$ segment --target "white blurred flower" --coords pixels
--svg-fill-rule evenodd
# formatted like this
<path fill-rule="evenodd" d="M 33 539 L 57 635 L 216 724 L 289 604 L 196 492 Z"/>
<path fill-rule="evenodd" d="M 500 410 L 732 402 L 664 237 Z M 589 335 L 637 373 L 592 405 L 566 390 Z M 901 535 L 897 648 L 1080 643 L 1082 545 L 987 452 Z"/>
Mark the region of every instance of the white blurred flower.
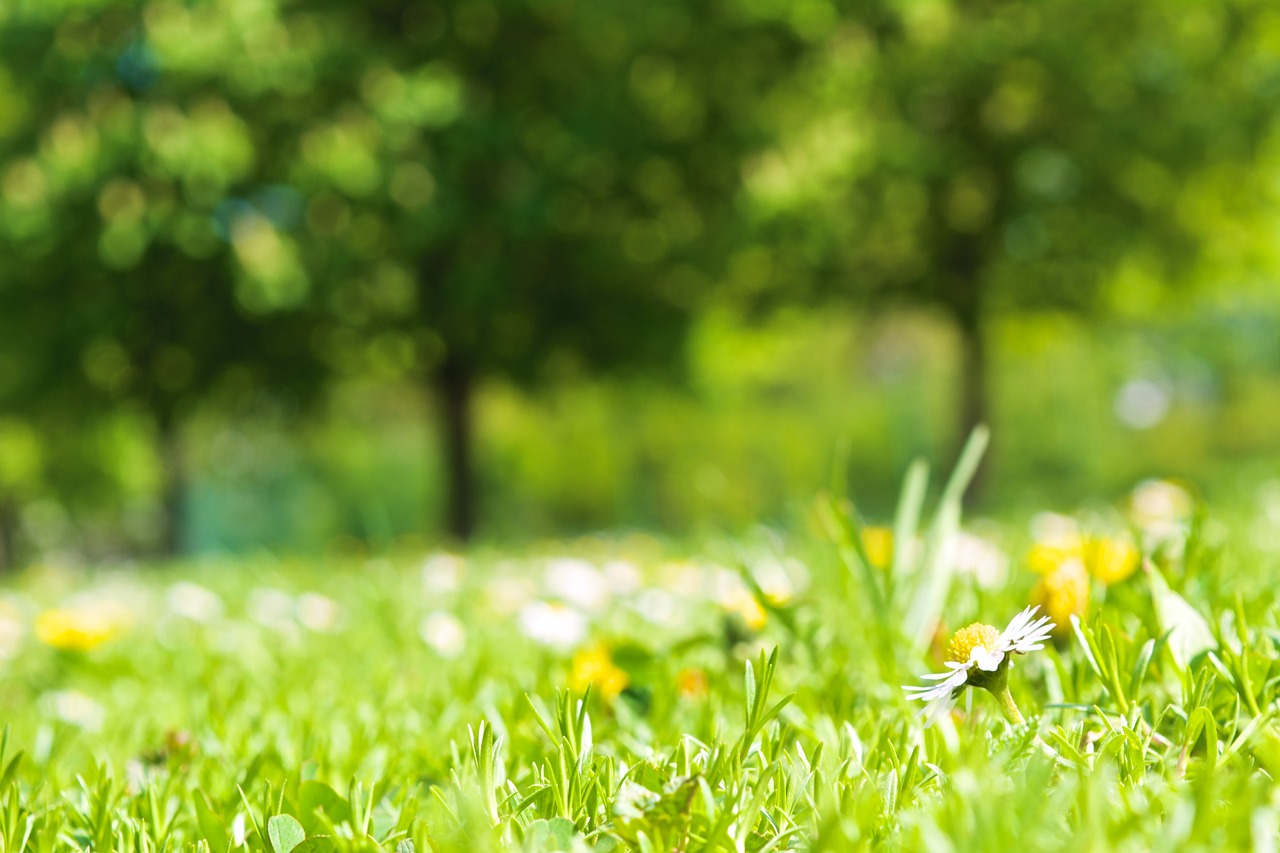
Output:
<path fill-rule="evenodd" d="M 767 622 L 768 616 L 753 592 L 738 573 L 728 569 L 720 568 L 712 577 L 712 599 L 725 613 L 733 615 L 752 631 L 760 631 Z"/>
<path fill-rule="evenodd" d="M 1136 430 L 1145 430 L 1157 426 L 1166 418 L 1172 406 L 1173 398 L 1165 383 L 1150 378 L 1133 378 L 1118 389 L 1113 400 L 1113 409 L 1116 417 L 1122 424 Z"/>
<path fill-rule="evenodd" d="M 585 616 L 580 612 L 563 604 L 544 601 L 534 601 L 526 605 L 520 612 L 519 620 L 522 631 L 532 640 L 541 644 L 559 649 L 569 649 L 581 643 L 586 638 L 588 626 Z"/>
<path fill-rule="evenodd" d="M 791 600 L 802 589 L 807 585 L 808 578 L 807 572 L 802 564 L 794 560 L 780 561 L 773 558 L 752 567 L 753 577 L 767 598 L 775 604 L 783 604 Z"/>
<path fill-rule="evenodd" d="M 291 595 L 281 590 L 272 588 L 255 588 L 250 592 L 247 611 L 251 619 L 264 626 L 283 630 L 287 630 L 294 625 L 296 603 Z"/>
<path fill-rule="evenodd" d="M 1050 546 L 1061 547 L 1075 547 L 1080 543 L 1082 535 L 1077 521 L 1073 517 L 1051 512 L 1040 512 L 1033 516 L 1030 522 L 1030 532 L 1034 541 Z"/>
<path fill-rule="evenodd" d="M 547 563 L 545 578 L 546 589 L 554 597 L 588 611 L 599 611 L 608 601 L 610 594 L 609 586 L 603 574 L 593 565 L 587 561 L 575 558 L 556 558 Z"/>
<path fill-rule="evenodd" d="M 466 631 L 461 621 L 451 613 L 444 611 L 433 611 L 425 616 L 419 625 L 419 633 L 424 642 L 441 656 L 447 658 L 454 658 L 463 651 L 466 641 Z"/>
<path fill-rule="evenodd" d="M 1006 579 L 1009 560 L 1002 550 L 992 542 L 982 537 L 965 532 L 959 532 L 955 538 L 953 547 L 954 565 L 957 572 L 973 577 L 979 587 L 986 589 L 998 588 Z"/>
<path fill-rule="evenodd" d="M 750 595 L 745 583 L 737 572 L 727 568 L 717 568 L 711 578 L 711 596 L 714 601 L 722 605 L 740 600 L 743 595 Z"/>
<path fill-rule="evenodd" d="M 244 846 L 247 838 L 247 822 L 245 812 L 239 812 L 233 820 L 230 827 L 232 837 L 233 847 L 238 848 Z"/>
<path fill-rule="evenodd" d="M 678 561 L 665 564 L 660 571 L 660 581 L 662 586 L 674 594 L 688 598 L 707 596 L 707 584 L 714 573 L 711 569 L 690 561 Z"/>
<path fill-rule="evenodd" d="M 428 557 L 422 568 L 422 581 L 424 589 L 429 593 L 438 594 L 456 591 L 460 587 L 466 564 L 465 559 L 457 555 L 448 553 L 436 553 Z"/>
<path fill-rule="evenodd" d="M 669 626 L 675 623 L 678 611 L 677 598 L 665 590 L 656 588 L 647 588 L 638 593 L 632 601 L 631 605 L 633 609 L 648 621 L 660 625 Z"/>
<path fill-rule="evenodd" d="M 1191 497 L 1185 489 L 1169 481 L 1149 479 L 1141 482 L 1134 488 L 1130 496 L 1130 508 L 1134 519 L 1141 527 L 1157 522 L 1184 519 L 1191 514 L 1193 504 Z"/>
<path fill-rule="evenodd" d="M 1250 525 L 1250 535 L 1254 545 L 1261 550 L 1273 553 L 1280 550 L 1280 480 L 1265 481 L 1258 489 L 1257 496 L 1259 512 Z"/>
<path fill-rule="evenodd" d="M 341 615 L 341 607 L 333 600 L 316 592 L 305 592 L 299 596 L 296 605 L 296 614 L 299 623 L 309 630 L 317 632 L 326 632 L 334 630 L 338 625 Z"/>
<path fill-rule="evenodd" d="M 536 586 L 532 580 L 522 574 L 500 574 L 493 577 L 487 582 L 484 591 L 487 607 L 499 616 L 510 616 L 520 611 L 536 594 Z"/>
<path fill-rule="evenodd" d="M 1145 547 L 1149 550 L 1160 548 L 1180 550 L 1178 547 L 1189 533 L 1189 523 L 1193 508 L 1193 501 L 1190 494 L 1180 486 L 1164 480 L 1145 480 L 1137 485 L 1130 494 L 1129 507 L 1131 517 L 1140 530 Z"/>
<path fill-rule="evenodd" d="M 171 585 L 166 592 L 165 597 L 166 607 L 174 614 L 196 622 L 207 623 L 213 622 L 222 616 L 224 608 L 222 599 L 218 594 L 200 585 L 187 581 L 180 581 Z"/>
<path fill-rule="evenodd" d="M 105 720 L 105 709 L 96 701 L 78 690 L 63 690 L 45 694 L 41 697 L 40 702 L 45 714 L 89 732 L 95 732 L 100 730 Z"/>
<path fill-rule="evenodd" d="M 13 659 L 19 651 L 26 631 L 21 612 L 13 603 L 0 599 L 0 659 Z"/>
<path fill-rule="evenodd" d="M 609 589 L 616 595 L 624 596 L 633 594 L 639 590 L 643 583 L 643 576 L 637 566 L 629 560 L 616 559 L 609 562 L 604 566 L 603 573 Z"/>

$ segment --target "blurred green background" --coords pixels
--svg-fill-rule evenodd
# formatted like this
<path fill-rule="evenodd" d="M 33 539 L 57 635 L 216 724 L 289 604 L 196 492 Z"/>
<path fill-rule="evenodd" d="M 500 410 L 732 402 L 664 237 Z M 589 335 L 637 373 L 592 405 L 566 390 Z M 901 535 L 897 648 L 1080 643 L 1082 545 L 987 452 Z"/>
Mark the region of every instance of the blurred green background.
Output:
<path fill-rule="evenodd" d="M 628 526 L 682 534 L 768 522 L 804 526 L 812 497 L 837 471 L 872 516 L 890 506 L 901 469 L 918 454 L 947 465 L 973 424 L 990 423 L 995 440 L 973 501 L 990 514 L 1117 496 L 1143 476 L 1184 478 L 1217 502 L 1250 501 L 1280 473 L 1280 135 L 1280 9 L 1270 2 L 1043 0 L 439 0 L 11 0 L 0 7 L 0 563 L 252 550 L 363 551 L 472 538 L 514 540 Z"/>

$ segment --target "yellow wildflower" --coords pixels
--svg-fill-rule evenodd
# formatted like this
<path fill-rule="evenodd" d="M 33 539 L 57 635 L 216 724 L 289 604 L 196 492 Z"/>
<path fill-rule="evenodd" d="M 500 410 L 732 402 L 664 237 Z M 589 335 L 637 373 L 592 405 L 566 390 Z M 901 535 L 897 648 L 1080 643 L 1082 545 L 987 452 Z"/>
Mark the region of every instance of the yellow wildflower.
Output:
<path fill-rule="evenodd" d="M 1140 563 L 1140 555 L 1136 547 L 1126 540 L 1106 537 L 1090 541 L 1085 551 L 1085 562 L 1090 574 L 1105 584 L 1113 584 L 1123 581 L 1133 574 Z"/>
<path fill-rule="evenodd" d="M 691 699 L 700 697 L 706 694 L 708 690 L 708 681 L 705 672 L 696 668 L 689 668 L 681 671 L 677 676 L 677 690 L 682 697 Z"/>
<path fill-rule="evenodd" d="M 577 692 L 583 692 L 590 687 L 605 699 L 614 699 L 629 684 L 629 678 L 625 672 L 614 664 L 607 648 L 601 644 L 577 652 L 573 657 L 569 680 L 570 688 Z"/>
<path fill-rule="evenodd" d="M 81 607 L 53 609 L 41 613 L 35 620 L 35 635 L 41 642 L 53 648 L 65 651 L 88 652 L 104 644 L 120 634 L 124 626 L 119 614 L 106 609 Z"/>
<path fill-rule="evenodd" d="M 745 588 L 735 588 L 724 596 L 721 605 L 728 614 L 738 618 L 746 628 L 752 632 L 758 632 L 764 628 L 768 620 L 768 614 L 753 594 Z"/>
<path fill-rule="evenodd" d="M 1133 574 L 1140 563 L 1140 553 L 1128 540 L 1111 537 L 1095 537 L 1074 542 L 1035 543 L 1028 552 L 1026 560 L 1029 568 L 1042 575 L 1048 575 L 1056 571 L 1062 564 L 1075 561 L 1081 563 L 1089 575 L 1109 585 L 1123 581 Z"/>
<path fill-rule="evenodd" d="M 894 545 L 894 537 L 891 529 L 878 526 L 863 527 L 862 534 L 862 542 L 864 550 L 870 563 L 876 568 L 885 569 L 891 565 L 893 559 Z"/>
<path fill-rule="evenodd" d="M 1089 576 L 1082 561 L 1075 558 L 1064 560 L 1045 575 L 1033 590 L 1031 598 L 1033 604 L 1038 604 L 1054 623 L 1054 636 L 1061 638 L 1067 636 L 1071 630 L 1070 615 L 1083 616 L 1089 604 Z"/>
<path fill-rule="evenodd" d="M 1071 559 L 1079 559 L 1083 557 L 1083 545 L 1063 542 L 1050 543 L 1035 542 L 1028 552 L 1026 560 L 1030 569 L 1040 574 L 1047 574 L 1053 571 L 1062 563 Z"/>

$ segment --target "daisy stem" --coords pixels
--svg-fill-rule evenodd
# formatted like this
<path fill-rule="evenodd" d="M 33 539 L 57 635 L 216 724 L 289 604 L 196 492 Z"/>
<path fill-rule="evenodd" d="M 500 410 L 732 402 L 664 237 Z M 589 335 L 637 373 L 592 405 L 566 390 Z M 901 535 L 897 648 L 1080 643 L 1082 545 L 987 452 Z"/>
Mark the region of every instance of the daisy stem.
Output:
<path fill-rule="evenodd" d="M 1007 685 L 1001 685 L 998 689 L 991 691 L 997 700 L 1001 710 L 1006 719 L 1013 725 L 1022 725 L 1025 721 L 1014 701 Z"/>

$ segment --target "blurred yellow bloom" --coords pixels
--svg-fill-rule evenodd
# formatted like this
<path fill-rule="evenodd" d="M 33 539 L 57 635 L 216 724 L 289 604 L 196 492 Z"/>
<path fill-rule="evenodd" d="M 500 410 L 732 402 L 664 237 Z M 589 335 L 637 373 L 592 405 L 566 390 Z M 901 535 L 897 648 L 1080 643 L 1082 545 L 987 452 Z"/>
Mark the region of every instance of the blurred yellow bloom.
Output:
<path fill-rule="evenodd" d="M 1028 566 L 1034 571 L 1040 574 L 1047 574 L 1053 571 L 1063 562 L 1073 559 L 1083 559 L 1083 545 L 1074 545 L 1062 543 L 1053 543 L 1035 542 L 1028 553 L 1026 558 Z"/>
<path fill-rule="evenodd" d="M 40 614 L 35 620 L 35 635 L 43 643 L 58 650 L 84 652 L 91 651 L 119 635 L 124 627 L 124 621 L 119 613 L 106 609 L 81 607 L 49 610 Z"/>
<path fill-rule="evenodd" d="M 750 591 L 744 588 L 733 590 L 723 597 L 721 604 L 724 609 L 729 615 L 737 617 L 751 632 L 757 632 L 763 629 L 768 620 L 768 614 Z"/>
<path fill-rule="evenodd" d="M 1140 564 L 1140 555 L 1136 547 L 1128 541 L 1106 537 L 1090 541 L 1085 551 L 1085 563 L 1090 574 L 1105 584 L 1114 584 L 1124 580 L 1131 576 Z"/>
<path fill-rule="evenodd" d="M 597 645 L 580 651 L 573 656 L 569 681 L 571 689 L 577 692 L 584 692 L 589 686 L 605 699 L 614 699 L 630 683 L 626 673 L 614 664 L 607 648 L 602 645 Z"/>
<path fill-rule="evenodd" d="M 1082 561 L 1076 557 L 1062 561 L 1045 575 L 1033 590 L 1030 603 L 1038 605 L 1054 622 L 1053 635 L 1060 638 L 1070 635 L 1071 630 L 1070 615 L 1083 617 L 1088 606 L 1090 593 L 1089 576 Z"/>
<path fill-rule="evenodd" d="M 891 529 L 879 526 L 869 526 L 862 529 L 862 543 L 868 559 L 875 568 L 886 569 L 892 564 L 894 545 L 894 537 Z"/>
<path fill-rule="evenodd" d="M 689 668 L 681 671 L 677 676 L 677 689 L 680 695 L 685 698 L 698 698 L 706 694 L 708 690 L 708 682 L 706 674 L 701 669 Z"/>
<path fill-rule="evenodd" d="M 1140 553 L 1132 543 L 1124 539 L 1109 537 L 1097 537 L 1075 543 L 1051 543 L 1037 542 L 1031 547 L 1026 558 L 1029 568 L 1042 575 L 1048 575 L 1067 562 L 1080 562 L 1089 575 L 1108 585 L 1120 582 L 1130 577 L 1140 564 Z"/>

